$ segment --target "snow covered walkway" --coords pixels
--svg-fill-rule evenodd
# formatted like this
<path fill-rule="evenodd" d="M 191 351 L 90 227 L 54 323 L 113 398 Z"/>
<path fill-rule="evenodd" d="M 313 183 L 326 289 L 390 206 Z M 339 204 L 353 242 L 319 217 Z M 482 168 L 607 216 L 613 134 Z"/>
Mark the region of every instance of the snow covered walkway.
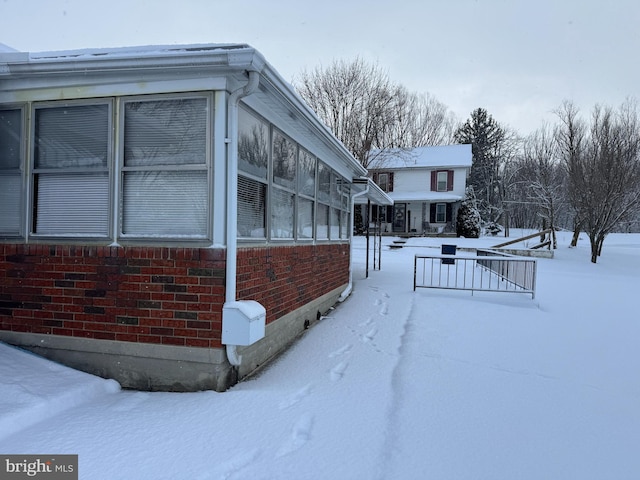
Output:
<path fill-rule="evenodd" d="M 173 479 L 535 479 L 633 479 L 640 471 L 640 376 L 640 362 L 637 288 L 640 277 L 640 235 L 619 235 L 607 240 L 600 264 L 591 265 L 587 243 L 576 249 L 565 248 L 569 238 L 561 238 L 555 260 L 539 260 L 538 293 L 533 301 L 530 295 L 427 290 L 412 291 L 413 253 L 435 251 L 437 239 L 411 239 L 403 249 L 383 251 L 382 271 L 370 271 L 370 279 L 363 279 L 364 242 L 356 238 L 356 281 L 353 295 L 310 329 L 287 353 L 258 375 L 225 393 L 203 392 L 186 394 L 119 391 L 115 383 L 75 372 L 5 347 L 0 347 L 0 453 L 79 453 L 80 479 L 136 478 Z M 51 410 L 45 415 L 34 406 L 50 397 Z M 483 247 L 496 239 L 458 241 Z M 20 365 L 35 366 L 27 372 Z"/>

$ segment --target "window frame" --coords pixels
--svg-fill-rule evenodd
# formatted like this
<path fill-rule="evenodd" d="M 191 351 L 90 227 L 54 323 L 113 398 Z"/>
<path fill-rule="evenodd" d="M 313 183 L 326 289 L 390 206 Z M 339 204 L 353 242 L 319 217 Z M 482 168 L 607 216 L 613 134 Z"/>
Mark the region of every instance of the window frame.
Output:
<path fill-rule="evenodd" d="M 447 205 L 446 203 L 438 202 L 437 204 L 436 202 L 435 219 L 435 223 L 446 223 L 447 221 Z M 442 218 L 441 220 L 438 218 Z"/>
<path fill-rule="evenodd" d="M 113 238 L 113 212 L 114 154 L 114 116 L 115 112 L 114 99 L 110 98 L 93 98 L 73 100 L 32 102 L 30 108 L 29 131 L 29 148 L 28 157 L 29 161 L 28 174 L 28 212 L 26 216 L 27 228 L 27 234 L 29 238 L 41 240 L 80 239 L 85 239 L 93 241 L 107 241 Z M 106 105 L 107 109 L 107 135 L 106 166 L 94 169 L 87 167 L 55 168 L 40 167 L 36 166 L 36 133 L 37 112 L 41 110 L 60 108 Z M 37 205 L 38 189 L 36 179 L 37 175 L 50 175 L 61 174 L 80 175 L 95 174 L 96 172 L 107 173 L 107 198 L 106 205 L 107 213 L 105 234 L 69 233 L 36 232 L 36 224 L 38 220 Z"/>
<path fill-rule="evenodd" d="M 210 241 L 212 237 L 213 223 L 213 162 L 214 122 L 213 113 L 215 109 L 215 103 L 212 91 L 196 92 L 164 93 L 148 95 L 123 96 L 117 98 L 119 115 L 118 124 L 118 156 L 117 161 L 118 177 L 117 234 L 118 240 L 131 241 L 164 241 L 195 242 Z M 206 101 L 204 153 L 204 163 L 137 165 L 126 165 L 125 151 L 126 147 L 126 104 L 183 100 L 202 99 Z M 206 176 L 205 186 L 205 219 L 204 232 L 200 234 L 187 233 L 183 235 L 169 234 L 156 234 L 124 233 L 125 211 L 125 175 L 136 172 L 159 172 L 163 173 L 174 172 L 201 172 Z"/>
<path fill-rule="evenodd" d="M 17 111 L 19 116 L 18 149 L 18 166 L 4 169 L 0 168 L 0 176 L 4 177 L 17 176 L 18 178 L 17 226 L 17 230 L 12 230 L 0 231 L 0 238 L 13 239 L 25 238 L 25 209 L 26 199 L 25 172 L 27 163 L 26 160 L 26 137 L 28 132 L 27 121 L 27 106 L 24 104 L 6 104 L 0 106 L 0 111 Z"/>
<path fill-rule="evenodd" d="M 252 120 L 265 127 L 266 133 L 265 145 L 266 163 L 264 169 L 258 168 L 251 172 L 243 168 L 240 158 L 240 147 L 238 150 L 238 181 L 240 181 L 240 177 L 253 184 L 258 184 L 262 187 L 264 194 L 262 200 L 264 210 L 262 211 L 263 217 L 263 235 L 254 237 L 241 235 L 236 232 L 238 242 L 257 242 L 264 243 L 269 241 L 270 223 L 270 205 L 271 197 L 270 190 L 271 186 L 270 182 L 271 174 L 272 126 L 270 122 L 252 109 L 242 103 L 239 107 L 238 123 L 240 120 L 240 116 L 244 114 L 248 115 Z M 240 123 L 238 126 L 238 137 L 236 141 L 240 142 Z M 239 202 L 240 188 L 238 188 L 238 197 L 235 201 Z M 240 213 L 240 208 L 238 208 L 238 216 Z"/>
<path fill-rule="evenodd" d="M 444 170 L 441 170 L 436 172 L 436 191 L 440 192 L 444 192 L 448 191 L 448 171 Z M 444 180 L 441 179 L 442 176 L 444 176 Z"/>

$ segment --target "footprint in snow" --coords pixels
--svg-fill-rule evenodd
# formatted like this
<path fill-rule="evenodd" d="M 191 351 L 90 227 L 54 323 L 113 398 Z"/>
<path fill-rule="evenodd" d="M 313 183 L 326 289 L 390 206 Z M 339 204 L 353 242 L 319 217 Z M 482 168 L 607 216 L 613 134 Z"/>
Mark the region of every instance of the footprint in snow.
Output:
<path fill-rule="evenodd" d="M 308 413 L 300 417 L 293 427 L 292 430 L 290 439 L 282 445 L 276 454 L 277 457 L 281 457 L 289 454 L 301 448 L 310 440 L 314 417 Z"/>
<path fill-rule="evenodd" d="M 366 333 L 367 334 L 362 335 L 361 340 L 363 343 L 367 343 L 373 340 L 376 335 L 378 332 L 376 326 Z"/>
<path fill-rule="evenodd" d="M 351 344 L 347 344 L 337 350 L 334 351 L 328 355 L 328 358 L 333 358 L 344 354 L 350 351 L 352 347 L 352 345 Z"/>
<path fill-rule="evenodd" d="M 359 324 L 359 326 L 366 326 L 370 325 L 373 321 L 373 319 L 372 317 L 368 317 L 367 319 Z"/>
<path fill-rule="evenodd" d="M 348 366 L 348 362 L 344 361 L 338 364 L 331 369 L 330 373 L 330 377 L 331 381 L 336 382 L 343 378 L 343 377 Z"/>
<path fill-rule="evenodd" d="M 379 315 L 387 315 L 388 313 L 388 305 L 385 301 L 383 304 L 382 302 L 382 306 L 379 313 L 381 314 Z"/>
<path fill-rule="evenodd" d="M 301 401 L 310 394 L 311 390 L 311 384 L 307 384 L 306 386 L 297 391 L 289 397 L 285 399 L 281 402 L 279 406 L 280 410 L 284 410 L 291 407 L 295 405 Z"/>
<path fill-rule="evenodd" d="M 195 480 L 212 480 L 227 479 L 235 474 L 252 463 L 260 456 L 261 452 L 259 449 L 254 449 L 240 453 L 217 465 L 214 470 L 202 473 L 195 478 Z"/>

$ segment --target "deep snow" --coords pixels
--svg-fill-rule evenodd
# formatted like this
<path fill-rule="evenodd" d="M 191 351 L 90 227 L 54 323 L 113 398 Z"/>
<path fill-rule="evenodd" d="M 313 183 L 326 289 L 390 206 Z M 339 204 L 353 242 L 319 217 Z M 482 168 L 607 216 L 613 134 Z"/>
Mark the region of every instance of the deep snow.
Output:
<path fill-rule="evenodd" d="M 354 239 L 354 290 L 351 297 L 315 325 L 285 354 L 258 375 L 224 393 L 202 392 L 185 394 L 121 391 L 115 382 L 80 373 L 0 343 L 0 453 L 78 454 L 80 479 L 530 479 L 631 479 L 640 476 L 640 358 L 637 301 L 640 266 L 640 234 L 617 234 L 607 237 L 599 264 L 591 264 L 588 241 L 584 238 L 577 249 L 568 248 L 569 234 L 560 234 L 555 259 L 538 259 L 538 290 L 534 301 L 530 295 L 429 290 L 412 291 L 413 254 L 438 253 L 439 239 L 412 238 L 402 250 L 388 250 L 392 238 L 383 239 L 382 269 L 364 279 L 364 239 Z M 485 237 L 478 239 L 455 239 L 457 245 L 485 247 L 504 239 Z"/>

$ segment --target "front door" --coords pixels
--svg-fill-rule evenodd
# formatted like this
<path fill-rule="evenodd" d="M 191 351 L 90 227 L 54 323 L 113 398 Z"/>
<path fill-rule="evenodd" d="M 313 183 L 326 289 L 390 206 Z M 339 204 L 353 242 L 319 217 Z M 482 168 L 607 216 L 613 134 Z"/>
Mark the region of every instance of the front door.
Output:
<path fill-rule="evenodd" d="M 393 220 L 393 232 L 397 232 L 402 233 L 406 232 L 406 203 L 395 203 L 393 210 L 394 215 Z"/>

